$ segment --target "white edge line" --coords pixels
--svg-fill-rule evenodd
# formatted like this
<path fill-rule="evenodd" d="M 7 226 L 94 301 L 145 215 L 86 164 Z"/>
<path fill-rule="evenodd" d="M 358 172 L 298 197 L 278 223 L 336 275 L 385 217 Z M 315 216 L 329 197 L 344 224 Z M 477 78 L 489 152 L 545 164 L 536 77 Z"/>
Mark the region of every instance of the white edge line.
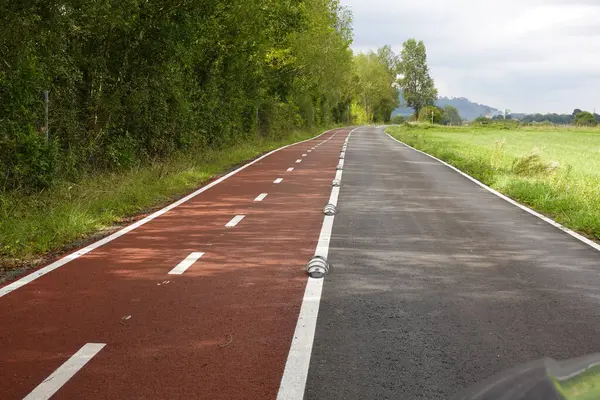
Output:
<path fill-rule="evenodd" d="M 51 398 L 58 390 L 93 358 L 105 345 L 104 343 L 87 343 L 57 369 L 24 398 L 24 400 L 46 400 Z"/>
<path fill-rule="evenodd" d="M 194 192 L 142 219 L 100 240 L 70 254 L 11 283 L 0 288 L 0 298 L 23 286 L 72 261 L 107 243 L 108 243 L 145 224 L 184 203 L 241 171 L 250 166 L 279 151 L 295 145 L 314 140 L 328 133 L 341 128 L 334 128 L 309 139 L 287 145 L 271 151 L 231 172 L 202 187 Z"/>
<path fill-rule="evenodd" d="M 598 251 L 600 251 L 600 245 L 570 229 L 551 219 L 516 201 L 497 191 L 455 167 L 436 157 L 415 148 L 395 138 L 386 132 L 385 132 L 388 137 L 401 144 L 435 160 L 450 168 L 488 191 L 519 208 L 537 217 L 584 243 Z"/>
<path fill-rule="evenodd" d="M 224 226 L 229 228 L 234 227 L 245 218 L 245 215 L 237 215 L 231 219 L 231 220 Z"/>
<path fill-rule="evenodd" d="M 309 277 L 307 283 L 298 319 L 277 396 L 277 400 L 303 400 L 315 333 L 324 278 L 318 279 Z M 327 256 L 333 226 L 334 216 L 325 216 L 314 255 Z M 337 206 L 339 187 L 333 187 L 329 202 Z M 356 127 L 349 133 L 348 138 L 357 128 Z"/>
<path fill-rule="evenodd" d="M 199 259 L 205 254 L 202 252 L 192 252 L 182 261 L 167 274 L 174 275 L 180 275 L 182 274 Z"/>
<path fill-rule="evenodd" d="M 265 193 L 261 193 L 261 194 L 257 196 L 254 200 L 256 202 L 260 202 L 264 200 L 267 196 L 269 194 Z"/>

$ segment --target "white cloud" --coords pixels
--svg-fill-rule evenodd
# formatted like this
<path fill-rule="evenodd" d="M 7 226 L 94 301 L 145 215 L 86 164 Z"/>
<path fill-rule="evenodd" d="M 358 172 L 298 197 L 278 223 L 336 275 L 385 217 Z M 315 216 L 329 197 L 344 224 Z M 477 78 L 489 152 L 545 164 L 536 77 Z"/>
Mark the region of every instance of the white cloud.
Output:
<path fill-rule="evenodd" d="M 432 74 L 442 95 L 467 97 L 474 101 L 522 112 L 571 112 L 573 108 L 600 109 L 600 23 L 600 0 L 438 0 L 420 1 L 398 0 L 342 0 L 354 13 L 355 49 L 361 51 L 389 44 L 399 53 L 403 41 L 410 37 L 423 40 L 427 47 Z"/>

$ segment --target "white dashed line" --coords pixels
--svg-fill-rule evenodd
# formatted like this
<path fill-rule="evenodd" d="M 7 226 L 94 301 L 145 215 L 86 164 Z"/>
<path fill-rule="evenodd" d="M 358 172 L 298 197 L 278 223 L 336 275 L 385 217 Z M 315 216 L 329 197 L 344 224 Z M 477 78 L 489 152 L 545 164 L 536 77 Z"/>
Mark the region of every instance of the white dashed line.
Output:
<path fill-rule="evenodd" d="M 278 184 L 282 182 L 283 180 L 283 178 L 279 178 L 275 179 L 273 183 L 276 184 Z"/>
<path fill-rule="evenodd" d="M 267 196 L 269 194 L 265 193 L 263 193 L 259 195 L 253 200 L 256 202 L 260 202 L 264 200 Z"/>
<path fill-rule="evenodd" d="M 287 169 L 287 172 L 292 172 L 294 169 L 294 167 L 291 167 Z"/>
<path fill-rule="evenodd" d="M 309 154 L 304 153 L 306 154 L 302 154 L 302 157 L 305 157 Z"/>
<path fill-rule="evenodd" d="M 298 159 L 297 158 L 296 163 L 301 163 L 302 161 L 302 159 Z"/>
<path fill-rule="evenodd" d="M 78 351 L 65 362 L 47 378 L 23 399 L 25 400 L 45 400 L 49 399 L 70 379 L 106 345 L 103 343 L 87 343 Z"/>
<path fill-rule="evenodd" d="M 245 218 L 245 215 L 236 215 L 232 220 L 228 222 L 225 226 L 226 227 L 231 228 L 229 227 L 234 227 L 241 221 Z"/>
<path fill-rule="evenodd" d="M 167 274 L 176 275 L 180 275 L 182 274 L 201 257 L 205 254 L 202 252 L 193 252 L 190 254 L 174 268 Z"/>

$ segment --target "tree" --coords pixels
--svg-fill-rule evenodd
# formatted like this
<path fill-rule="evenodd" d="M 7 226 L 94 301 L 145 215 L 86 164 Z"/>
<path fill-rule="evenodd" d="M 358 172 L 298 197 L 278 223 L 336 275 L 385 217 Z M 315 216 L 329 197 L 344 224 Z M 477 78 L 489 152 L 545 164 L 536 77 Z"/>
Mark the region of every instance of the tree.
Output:
<path fill-rule="evenodd" d="M 580 126 L 596 126 L 598 123 L 592 113 L 585 111 L 583 111 L 575 115 L 575 125 Z"/>
<path fill-rule="evenodd" d="M 391 123 L 393 124 L 397 124 L 397 125 L 401 124 L 405 122 L 405 118 L 404 117 L 400 115 L 397 115 L 391 118 Z"/>
<path fill-rule="evenodd" d="M 457 109 L 455 107 L 448 105 L 447 105 L 442 108 L 442 124 L 447 125 L 460 125 L 462 124 L 462 120 Z"/>
<path fill-rule="evenodd" d="M 355 107 L 359 107 L 363 108 L 366 116 L 366 121 L 356 121 L 366 123 L 376 121 L 390 122 L 391 113 L 398 103 L 398 92 L 397 88 L 394 84 L 395 80 L 393 69 L 387 61 L 392 60 L 397 57 L 393 53 L 389 54 L 385 57 L 381 57 L 382 51 L 378 53 L 369 52 L 357 54 L 354 58 L 355 75 L 354 78 L 354 89 Z"/>
<path fill-rule="evenodd" d="M 425 46 L 422 41 L 417 42 L 415 39 L 409 39 L 403 43 L 403 48 L 401 54 L 401 60 L 399 64 L 399 71 L 402 76 L 399 83 L 403 90 L 403 95 L 408 106 L 412 107 L 415 111 L 416 115 L 419 115 L 422 108 L 429 105 L 433 105 L 437 97 L 437 90 L 429 73 Z"/>
<path fill-rule="evenodd" d="M 424 122 L 428 122 L 436 124 L 442 123 L 442 110 L 435 106 L 424 106 L 418 115 L 418 120 Z"/>

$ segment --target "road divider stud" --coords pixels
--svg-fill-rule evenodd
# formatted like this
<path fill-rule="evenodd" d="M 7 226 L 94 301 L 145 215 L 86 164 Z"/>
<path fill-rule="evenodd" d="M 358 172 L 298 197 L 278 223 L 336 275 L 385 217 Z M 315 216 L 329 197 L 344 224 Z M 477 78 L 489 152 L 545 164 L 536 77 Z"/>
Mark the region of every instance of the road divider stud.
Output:
<path fill-rule="evenodd" d="M 331 266 L 325 258 L 321 256 L 314 256 L 309 262 L 306 267 L 306 271 L 311 278 L 323 278 L 329 271 Z"/>
<path fill-rule="evenodd" d="M 341 181 L 338 179 L 334 179 L 332 183 L 332 186 L 335 187 L 340 187 L 341 185 Z"/>
<path fill-rule="evenodd" d="M 332 216 L 336 214 L 337 210 L 336 206 L 332 204 L 328 204 L 324 207 L 323 212 L 324 214 L 328 216 Z"/>

